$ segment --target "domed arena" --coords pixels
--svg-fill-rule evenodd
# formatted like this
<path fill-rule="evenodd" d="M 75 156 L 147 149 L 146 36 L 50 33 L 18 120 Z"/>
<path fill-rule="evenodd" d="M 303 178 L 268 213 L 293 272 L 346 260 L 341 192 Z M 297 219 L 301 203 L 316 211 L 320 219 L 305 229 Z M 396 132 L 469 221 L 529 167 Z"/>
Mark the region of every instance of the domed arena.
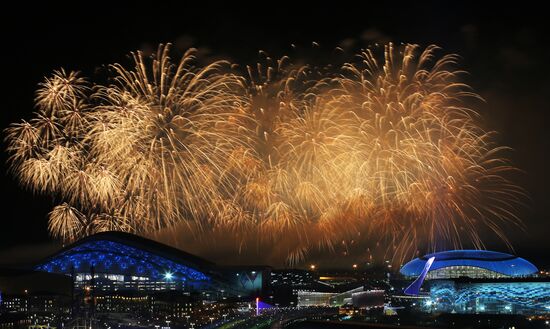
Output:
<path fill-rule="evenodd" d="M 519 277 L 530 276 L 538 272 L 538 268 L 525 259 L 509 254 L 500 252 L 481 250 L 453 250 L 429 254 L 415 259 L 407 263 L 400 269 L 400 273 L 407 277 L 416 277 L 420 275 L 429 259 L 435 257 L 433 263 L 430 267 L 425 279 L 443 279 L 464 277 L 475 278 L 496 278 Z"/>

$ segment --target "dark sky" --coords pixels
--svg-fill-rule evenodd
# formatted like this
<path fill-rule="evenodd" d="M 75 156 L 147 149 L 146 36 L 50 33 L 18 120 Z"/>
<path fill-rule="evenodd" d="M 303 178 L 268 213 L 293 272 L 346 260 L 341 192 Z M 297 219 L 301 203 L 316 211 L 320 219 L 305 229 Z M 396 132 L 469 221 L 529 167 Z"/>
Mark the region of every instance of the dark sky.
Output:
<path fill-rule="evenodd" d="M 238 8 L 233 4 L 217 5 L 213 2 L 203 2 L 205 7 L 161 5 L 155 1 L 142 6 L 130 1 L 127 6 L 114 7 L 111 3 L 87 2 L 81 7 L 18 2 L 12 9 L 3 8 L 1 16 L 2 72 L 1 130 L 22 118 L 28 119 L 33 108 L 34 90 L 44 76 L 61 67 L 81 71 L 91 77 L 101 65 L 125 60 L 128 51 L 154 47 L 161 42 L 172 42 L 182 46 L 190 45 L 210 50 L 212 54 L 220 54 L 242 63 L 254 63 L 259 49 L 280 55 L 288 51 L 290 43 L 307 46 L 316 40 L 322 47 L 333 48 L 344 42 L 353 42 L 358 47 L 377 41 L 387 41 L 415 43 L 425 46 L 433 43 L 443 47 L 444 51 L 462 55 L 461 66 L 470 72 L 467 82 L 488 102 L 480 107 L 485 127 L 499 131 L 499 143 L 513 148 L 512 161 L 525 172 L 517 181 L 529 192 L 531 200 L 521 216 L 525 224 L 525 232 L 515 229 L 509 230 L 508 234 L 517 254 L 544 266 L 550 265 L 549 203 L 546 191 L 550 183 L 548 175 L 550 79 L 550 24 L 545 16 L 546 10 L 535 2 L 520 1 L 517 7 L 501 7 L 501 1 L 482 9 L 477 3 L 444 4 L 440 2 L 410 2 L 360 6 L 358 1 L 349 4 L 339 1 L 300 9 L 293 3 L 270 2 Z M 0 164 L 3 197 L 0 233 L 0 263 L 23 260 L 26 256 L 47 253 L 53 248 L 46 229 L 46 217 L 53 204 L 52 200 L 21 189 L 7 172 L 5 146 L 2 145 Z"/>

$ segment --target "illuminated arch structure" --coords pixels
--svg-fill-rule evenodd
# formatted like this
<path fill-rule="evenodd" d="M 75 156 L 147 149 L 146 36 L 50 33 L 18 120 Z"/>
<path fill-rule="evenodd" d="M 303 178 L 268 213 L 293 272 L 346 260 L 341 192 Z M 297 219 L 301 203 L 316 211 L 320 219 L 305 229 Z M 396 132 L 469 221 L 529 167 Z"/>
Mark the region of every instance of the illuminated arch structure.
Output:
<path fill-rule="evenodd" d="M 216 292 L 230 296 L 238 296 L 256 294 L 260 293 L 264 288 L 264 277 L 269 268 L 261 266 L 257 267 L 240 267 L 224 268 L 193 255 L 157 242 L 126 233 L 118 232 L 103 232 L 82 239 L 64 248 L 35 266 L 35 270 L 53 273 L 59 273 L 73 276 L 75 287 L 84 289 L 92 284 L 96 290 L 114 291 L 123 290 L 154 291 L 177 290 L 205 292 Z"/>

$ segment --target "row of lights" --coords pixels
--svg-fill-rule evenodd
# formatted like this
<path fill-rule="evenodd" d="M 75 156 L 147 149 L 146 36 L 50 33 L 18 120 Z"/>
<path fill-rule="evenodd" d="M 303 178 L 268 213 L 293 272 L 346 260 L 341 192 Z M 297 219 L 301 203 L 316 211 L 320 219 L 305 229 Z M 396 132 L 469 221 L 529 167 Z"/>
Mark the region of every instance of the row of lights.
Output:
<path fill-rule="evenodd" d="M 316 270 L 317 266 L 313 264 L 312 263 L 309 267 L 312 271 Z M 353 269 L 357 269 L 358 268 L 358 264 L 353 264 L 352 267 Z"/>

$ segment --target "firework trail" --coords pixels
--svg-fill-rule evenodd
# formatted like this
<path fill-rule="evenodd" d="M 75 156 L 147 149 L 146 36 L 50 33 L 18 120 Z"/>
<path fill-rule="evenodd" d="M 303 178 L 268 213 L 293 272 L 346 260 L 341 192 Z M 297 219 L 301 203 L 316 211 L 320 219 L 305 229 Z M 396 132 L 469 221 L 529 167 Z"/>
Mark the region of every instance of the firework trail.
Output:
<path fill-rule="evenodd" d="M 479 227 L 487 227 L 503 239 L 502 223 L 519 223 L 515 209 L 522 201 L 523 191 L 507 178 L 515 170 L 501 154 L 507 149 L 494 144 L 493 132 L 481 129 L 477 112 L 467 107 L 468 100 L 479 97 L 460 81 L 455 55 L 436 57 L 437 47 L 431 46 L 423 50 L 412 44 L 396 48 L 389 44 L 380 55 L 377 49 L 366 49 L 339 69 L 293 64 L 287 56 L 275 61 L 262 52 L 263 59 L 256 66 L 247 66 L 245 72 L 237 72 L 228 61 L 218 61 L 203 67 L 196 66 L 194 49 L 173 64 L 169 54 L 170 47 L 161 45 L 154 56 L 132 53 L 134 67 L 128 69 L 118 64 L 111 65 L 111 84 L 95 84 L 73 72 L 57 71 L 40 85 L 36 99 L 37 111 L 31 120 L 11 125 L 6 134 L 11 168 L 22 184 L 36 192 L 50 194 L 63 201 L 50 212 L 49 229 L 53 236 L 67 242 L 98 231 L 119 230 L 150 236 L 166 230 L 193 237 L 199 243 L 230 237 L 236 253 L 259 246 L 273 250 L 273 262 L 283 258 L 289 263 L 301 262 L 313 249 L 331 250 L 352 244 L 366 244 L 374 240 L 388 247 L 394 259 L 401 260 L 425 244 L 436 250 L 441 242 L 459 247 L 464 240 L 483 248 Z"/>

